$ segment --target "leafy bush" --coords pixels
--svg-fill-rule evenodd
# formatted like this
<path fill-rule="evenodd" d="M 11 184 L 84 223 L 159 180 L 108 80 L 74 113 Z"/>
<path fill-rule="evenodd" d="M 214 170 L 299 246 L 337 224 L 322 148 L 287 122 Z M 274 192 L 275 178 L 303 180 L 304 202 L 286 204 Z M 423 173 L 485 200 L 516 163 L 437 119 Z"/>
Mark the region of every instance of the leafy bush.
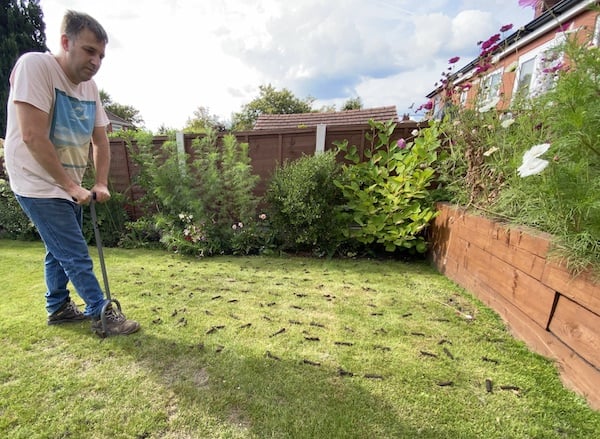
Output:
<path fill-rule="evenodd" d="M 334 180 L 336 186 L 340 188 L 345 198 L 346 203 L 342 212 L 343 221 L 354 225 L 344 229 L 345 236 L 365 244 L 379 243 L 389 252 L 401 249 L 424 253 L 428 247 L 423 232 L 429 222 L 436 216 L 429 187 L 433 180 L 434 172 L 432 165 L 436 159 L 436 151 L 439 146 L 438 133 L 435 125 L 422 131 L 421 135 L 408 145 L 402 138 L 397 143 L 390 140 L 396 125 L 391 121 L 385 123 L 370 121 L 372 132 L 366 137 L 370 143 L 364 152 L 365 160 L 361 160 L 360 152 L 356 146 L 349 146 L 347 141 L 335 143 L 349 164 L 344 165 L 341 175 Z"/>
<path fill-rule="evenodd" d="M 343 240 L 343 232 L 345 224 L 335 208 L 345 203 L 341 191 L 333 182 L 340 170 L 334 153 L 330 151 L 312 156 L 304 156 L 296 160 L 284 163 L 280 168 L 276 169 L 269 183 L 265 198 L 270 211 L 269 220 L 275 242 L 283 251 L 310 251 L 332 255 Z"/>
<path fill-rule="evenodd" d="M 106 202 L 96 204 L 96 211 L 97 221 L 101 236 L 103 246 L 110 247 L 117 247 L 122 239 L 126 225 L 129 219 L 125 207 L 125 196 L 111 189 L 111 198 Z M 92 224 L 90 206 L 83 206 L 83 234 L 86 240 L 90 244 L 95 244 L 95 236 Z M 89 164 L 83 179 L 82 187 L 92 188 L 95 182 L 95 174 L 93 166 Z"/>
<path fill-rule="evenodd" d="M 138 171 L 133 182 L 143 190 L 143 196 L 137 201 L 143 211 L 150 215 L 176 215 L 190 208 L 190 203 L 195 204 L 192 186 L 194 182 L 191 174 L 187 172 L 186 165 L 187 157 L 180 157 L 175 140 L 171 139 L 163 143 L 159 149 L 154 146 L 152 133 L 139 131 L 135 132 L 131 131 L 124 134 L 132 160 L 137 166 Z"/>
<path fill-rule="evenodd" d="M 35 240 L 40 238 L 33 224 L 24 213 L 14 195 L 6 178 L 7 173 L 4 168 L 4 140 L 0 138 L 0 238 L 4 238 L 26 240 Z"/>
<path fill-rule="evenodd" d="M 140 236 L 158 231 L 161 243 L 167 248 L 181 253 L 205 256 L 216 254 L 231 253 L 235 250 L 233 225 L 251 223 L 256 214 L 257 199 L 252 193 L 259 177 L 252 174 L 247 144 L 238 142 L 234 135 L 228 134 L 222 137 L 221 144 L 215 131 L 209 129 L 205 136 L 194 139 L 190 154 L 178 153 L 176 141 L 166 141 L 159 150 L 153 146 L 151 134 L 139 133 L 127 140 L 134 161 L 140 169 L 135 181 L 146 193 L 140 200 L 143 210 L 149 212 L 148 217 L 141 219 L 139 227 L 131 226 L 129 236 L 123 241 L 133 246 Z M 149 227 L 151 217 L 153 227 Z M 249 253 L 254 251 L 245 247 Z"/>
<path fill-rule="evenodd" d="M 110 247 L 117 247 L 121 242 L 128 219 L 127 213 L 124 207 L 124 196 L 111 190 L 111 198 L 109 201 L 96 205 L 96 209 L 97 221 L 101 236 L 103 246 Z M 95 244 L 95 238 L 89 205 L 84 207 L 83 233 L 88 243 Z"/>
<path fill-rule="evenodd" d="M 160 242 L 160 231 L 152 217 L 143 217 L 134 221 L 126 222 L 124 231 L 118 244 L 119 247 L 124 248 L 159 248 L 162 246 Z"/>
<path fill-rule="evenodd" d="M 24 240 L 33 240 L 40 239 L 34 225 L 24 213 L 16 199 L 7 181 L 0 178 L 0 238 L 6 238 Z"/>
<path fill-rule="evenodd" d="M 248 223 L 256 216 L 256 208 L 258 200 L 252 193 L 260 177 L 253 174 L 249 156 L 247 143 L 239 143 L 234 135 L 228 133 L 222 137 L 222 146 L 218 145 L 216 132 L 210 129 L 205 136 L 197 139 L 193 142 L 193 159 L 191 167 L 197 186 L 201 189 L 196 193 L 208 230 L 208 239 L 214 242 L 220 242 L 221 251 L 228 253 L 232 252 L 233 224 Z"/>
<path fill-rule="evenodd" d="M 273 233 L 270 227 L 269 222 L 265 213 L 261 213 L 255 221 L 253 219 L 246 223 L 238 222 L 240 223 L 232 225 L 233 234 L 231 240 L 232 254 L 237 255 L 264 254 L 270 254 L 274 252 L 275 248 Z"/>

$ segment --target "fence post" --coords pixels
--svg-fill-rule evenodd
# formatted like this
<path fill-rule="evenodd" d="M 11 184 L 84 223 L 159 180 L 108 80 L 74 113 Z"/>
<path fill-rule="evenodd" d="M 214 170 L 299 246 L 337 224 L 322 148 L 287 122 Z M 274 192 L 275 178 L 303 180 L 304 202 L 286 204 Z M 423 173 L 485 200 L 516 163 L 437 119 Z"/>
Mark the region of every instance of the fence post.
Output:
<path fill-rule="evenodd" d="M 177 131 L 176 134 L 177 153 L 179 162 L 180 170 L 184 175 L 185 173 L 185 154 L 184 133 L 181 131 Z"/>
<path fill-rule="evenodd" d="M 323 153 L 325 149 L 326 128 L 326 124 L 317 124 L 316 135 L 316 142 L 315 155 L 317 155 Z"/>

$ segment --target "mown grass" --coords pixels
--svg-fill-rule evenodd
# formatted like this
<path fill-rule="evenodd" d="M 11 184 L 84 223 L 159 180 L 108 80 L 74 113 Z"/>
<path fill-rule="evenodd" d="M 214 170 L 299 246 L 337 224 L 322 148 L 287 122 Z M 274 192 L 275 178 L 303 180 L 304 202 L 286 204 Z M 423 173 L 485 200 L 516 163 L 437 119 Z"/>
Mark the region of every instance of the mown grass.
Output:
<path fill-rule="evenodd" d="M 38 243 L 0 241 L 0 277 L 2 281 L 0 383 L 0 437 L 14 438 L 438 438 L 600 438 L 600 414 L 590 409 L 584 400 L 562 386 L 554 365 L 510 337 L 497 315 L 425 264 L 394 261 L 250 257 L 187 258 L 158 251 L 104 249 L 111 288 L 127 315 L 142 322 L 142 332 L 130 336 L 99 339 L 90 332 L 88 323 L 50 327 L 46 325 L 42 269 L 43 247 Z"/>

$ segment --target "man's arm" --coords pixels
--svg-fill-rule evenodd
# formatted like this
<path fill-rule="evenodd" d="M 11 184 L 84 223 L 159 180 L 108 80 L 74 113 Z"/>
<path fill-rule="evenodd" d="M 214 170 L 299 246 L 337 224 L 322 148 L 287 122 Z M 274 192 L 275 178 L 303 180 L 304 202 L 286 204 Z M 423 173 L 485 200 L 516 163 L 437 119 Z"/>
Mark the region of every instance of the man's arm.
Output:
<path fill-rule="evenodd" d="M 50 140 L 47 131 L 49 115 L 45 112 L 28 103 L 17 101 L 16 103 L 16 111 L 22 138 L 35 160 L 40 164 L 53 180 L 69 194 L 74 200 L 80 204 L 85 204 L 89 202 L 91 197 L 91 193 L 73 181 L 65 171 L 59 159 L 54 146 Z"/>
<path fill-rule="evenodd" d="M 92 143 L 93 153 L 92 153 L 96 175 L 95 184 L 91 191 L 96 193 L 97 201 L 100 202 L 108 201 L 110 198 L 110 193 L 108 189 L 108 177 L 110 166 L 111 155 L 110 152 L 110 144 L 105 127 L 94 127 L 94 130 L 92 134 Z"/>

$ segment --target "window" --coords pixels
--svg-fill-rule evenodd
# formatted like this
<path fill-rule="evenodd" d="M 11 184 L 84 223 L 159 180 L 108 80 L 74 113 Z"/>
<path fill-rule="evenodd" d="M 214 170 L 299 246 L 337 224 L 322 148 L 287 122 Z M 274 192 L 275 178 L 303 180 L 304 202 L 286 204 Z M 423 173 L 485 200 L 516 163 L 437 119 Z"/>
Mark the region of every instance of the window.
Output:
<path fill-rule="evenodd" d="M 439 120 L 443 119 L 444 115 L 445 115 L 444 106 L 442 103 L 441 97 L 439 94 L 435 96 L 433 106 L 433 115 L 432 115 L 434 120 Z"/>
<path fill-rule="evenodd" d="M 499 96 L 503 70 L 499 69 L 487 75 L 482 81 L 481 84 L 480 94 L 481 102 L 481 106 L 485 106 L 494 102 Z"/>
<path fill-rule="evenodd" d="M 600 14 L 596 19 L 596 23 L 593 37 L 592 44 L 596 47 L 600 47 Z"/>
<path fill-rule="evenodd" d="M 563 53 L 561 45 L 565 42 L 565 35 L 562 31 L 552 40 L 546 43 L 534 50 L 522 55 L 519 59 L 519 65 L 513 91 L 513 99 L 520 97 L 524 98 L 537 96 L 549 90 L 554 86 L 556 79 L 556 72 L 563 63 Z"/>
<path fill-rule="evenodd" d="M 520 96 L 527 96 L 529 93 L 529 89 L 534 68 L 535 60 L 535 56 L 523 62 L 519 65 L 518 69 L 516 85 L 516 94 Z"/>
<path fill-rule="evenodd" d="M 464 87 L 461 91 L 459 100 L 461 108 L 462 107 L 466 107 L 467 102 L 468 98 L 468 89 L 464 89 Z"/>

